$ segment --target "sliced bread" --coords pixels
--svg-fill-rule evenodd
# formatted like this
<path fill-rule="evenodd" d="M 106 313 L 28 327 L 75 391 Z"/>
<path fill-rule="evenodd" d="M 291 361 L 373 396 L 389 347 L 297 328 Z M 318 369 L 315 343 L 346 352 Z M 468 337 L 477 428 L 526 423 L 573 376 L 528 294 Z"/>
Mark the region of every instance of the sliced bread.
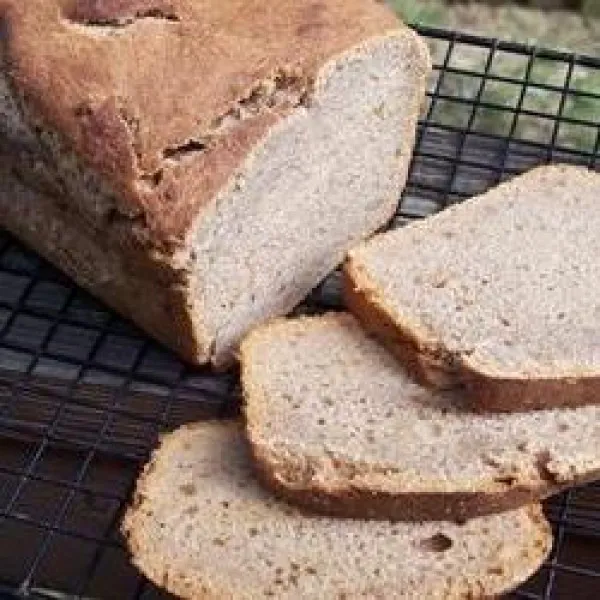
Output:
<path fill-rule="evenodd" d="M 600 403 L 600 302 L 597 288 L 600 281 L 600 174 L 581 168 L 565 166 L 540 167 L 489 192 L 421 222 L 377 237 L 351 252 L 346 265 L 345 295 L 348 306 L 369 330 L 378 335 L 414 374 L 426 383 L 441 386 L 463 385 L 475 409 L 506 411 Z"/>
<path fill-rule="evenodd" d="M 247 449 L 240 426 L 229 423 L 207 423 L 181 429 L 165 438 L 139 481 L 134 502 L 126 515 L 123 527 L 136 565 L 154 582 L 183 598 L 245 599 L 392 598 L 431 599 L 478 598 L 498 595 L 526 579 L 541 565 L 551 546 L 551 532 L 538 506 L 464 523 L 393 524 L 386 522 L 335 519 L 303 515 L 295 509 L 272 498 L 255 481 Z"/>
<path fill-rule="evenodd" d="M 255 331 L 242 344 L 242 370 L 248 435 L 263 481 L 286 499 L 326 514 L 360 517 L 408 520 L 452 518 L 459 519 L 498 512 L 530 503 L 568 486 L 600 476 L 600 406 L 515 413 L 468 413 L 459 394 L 432 391 L 415 384 L 386 349 L 368 336 L 351 315 L 343 314 L 276 322 Z"/>

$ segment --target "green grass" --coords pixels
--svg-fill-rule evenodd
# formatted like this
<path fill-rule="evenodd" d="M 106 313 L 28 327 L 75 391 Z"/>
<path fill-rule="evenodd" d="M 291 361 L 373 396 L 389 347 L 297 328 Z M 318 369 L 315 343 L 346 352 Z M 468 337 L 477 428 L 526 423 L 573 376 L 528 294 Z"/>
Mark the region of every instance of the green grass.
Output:
<path fill-rule="evenodd" d="M 552 117 L 558 114 L 562 103 L 562 117 L 589 122 L 597 126 L 562 122 L 556 130 L 558 145 L 582 151 L 592 151 L 596 140 L 600 115 L 600 99 L 568 94 L 563 101 L 561 92 L 536 87 L 535 83 L 564 87 L 566 72 L 562 65 L 559 69 L 556 62 L 537 59 L 530 77 L 532 84 L 526 89 L 521 108 L 539 115 L 521 115 L 514 123 L 514 111 L 519 105 L 523 85 L 487 80 L 481 95 L 481 101 L 493 107 L 479 107 L 474 117 L 473 128 L 483 133 L 508 135 L 514 126 L 513 134 L 516 138 L 549 144 L 557 126 Z M 476 99 L 483 79 L 479 76 L 467 76 L 447 74 L 441 89 L 442 93 L 455 98 Z M 433 117 L 436 122 L 465 128 L 473 111 L 472 107 L 453 100 L 440 101 Z M 521 80 L 525 77 L 525 63 L 518 58 L 502 54 L 493 64 L 492 73 Z M 574 72 L 569 86 L 571 90 L 600 92 L 600 71 L 580 69 Z M 464 56 L 459 68 L 482 73 L 485 66 L 485 56 L 471 56 L 470 60 Z"/>
<path fill-rule="evenodd" d="M 584 0 L 582 10 L 583 14 L 590 17 L 600 17 L 600 3 L 596 0 Z"/>
<path fill-rule="evenodd" d="M 430 25 L 439 25 L 444 23 L 444 18 L 445 8 L 441 3 L 436 1 L 432 2 L 426 0 L 422 1 L 410 0 L 390 0 L 390 3 L 403 20 L 408 23 Z"/>
<path fill-rule="evenodd" d="M 453 29 L 467 29 L 487 35 L 550 47 L 556 47 L 595 54 L 600 45 L 600 21 L 587 22 L 578 15 L 549 14 L 539 11 L 529 11 L 510 6 L 493 9 L 477 6 L 446 6 L 439 0 L 412 1 L 406 0 L 393 0 L 392 5 L 406 22 L 443 26 Z M 507 135 L 513 126 L 515 137 L 547 144 L 555 132 L 556 124 L 552 119 L 541 116 L 523 115 L 514 124 L 513 111 L 502 108 L 516 109 L 523 85 L 488 80 L 483 90 L 480 100 L 500 108 L 479 108 L 474 117 L 474 129 L 486 133 Z M 598 131 L 597 127 L 562 123 L 556 132 L 558 145 L 582 151 L 592 151 Z M 562 94 L 533 86 L 528 87 L 521 108 L 552 117 L 558 113 Z M 600 99 L 569 95 L 565 98 L 562 115 L 567 118 L 600 123 Z M 532 82 L 564 88 L 567 66 L 563 63 L 538 59 L 533 66 L 530 78 Z M 438 102 L 433 118 L 436 122 L 465 128 L 473 111 L 471 107 L 452 100 Z M 481 85 L 481 77 L 447 74 L 440 91 L 454 98 L 475 98 Z M 528 58 L 505 53 L 497 53 L 491 68 L 491 73 L 524 81 Z M 450 66 L 482 74 L 488 57 L 487 51 L 479 48 L 458 46 Z M 577 68 L 573 72 L 569 89 L 586 91 L 600 94 L 600 70 Z M 443 42 L 430 41 L 434 61 L 440 63 L 448 46 Z M 595 6 L 600 6 L 599 0 L 591 0 Z"/>

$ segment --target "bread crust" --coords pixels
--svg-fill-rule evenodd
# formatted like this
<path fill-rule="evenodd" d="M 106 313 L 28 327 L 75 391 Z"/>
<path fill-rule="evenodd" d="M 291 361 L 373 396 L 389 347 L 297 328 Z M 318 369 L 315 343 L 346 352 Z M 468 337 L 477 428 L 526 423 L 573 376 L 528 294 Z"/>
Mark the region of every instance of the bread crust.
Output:
<path fill-rule="evenodd" d="M 221 190 L 268 131 L 308 98 L 323 65 L 367 39 L 397 30 L 400 26 L 392 10 L 375 0 L 322 0 L 307 3 L 285 0 L 274 10 L 261 0 L 226 2 L 198 2 L 194 0 L 72 0 L 60 3 L 43 0 L 3 0 L 0 4 L 0 17 L 8 33 L 3 43 L 10 82 L 21 101 L 25 118 L 33 125 L 57 133 L 66 147 L 103 178 L 116 195 L 115 209 L 124 217 L 142 219 L 150 241 L 157 244 L 182 239 L 203 207 Z M 238 116 L 245 110 L 250 112 L 249 119 Z"/>
<path fill-rule="evenodd" d="M 480 491 L 466 492 L 408 492 L 401 490 L 379 490 L 358 484 L 353 480 L 344 481 L 341 477 L 336 478 L 335 487 L 327 482 L 313 480 L 308 484 L 299 477 L 297 481 L 286 480 L 286 473 L 278 472 L 273 466 L 281 462 L 278 456 L 270 457 L 268 449 L 263 448 L 260 443 L 254 442 L 250 433 L 250 442 L 258 479 L 279 498 L 306 510 L 308 514 L 315 513 L 333 517 L 414 522 L 445 520 L 463 522 L 470 519 L 492 515 L 520 508 L 546 499 L 572 487 L 596 481 L 600 475 L 600 470 L 590 472 L 571 481 L 558 483 L 549 473 L 546 478 L 529 481 L 507 477 L 504 482 L 499 482 L 487 490 L 484 485 Z"/>
<path fill-rule="evenodd" d="M 268 458 L 268 452 L 259 445 L 250 441 L 258 479 L 279 498 L 306 509 L 308 513 L 316 513 L 333 517 L 414 522 L 445 520 L 461 522 L 469 519 L 496 514 L 537 502 L 541 499 L 565 489 L 567 485 L 546 486 L 540 482 L 534 487 L 521 484 L 507 486 L 503 491 L 453 493 L 435 492 L 427 493 L 395 491 L 378 491 L 364 487 L 357 486 L 355 482 L 336 480 L 335 488 L 327 485 L 326 489 L 313 481 L 306 487 L 283 481 L 281 473 L 274 471 L 273 464 L 279 461 Z"/>
<path fill-rule="evenodd" d="M 203 362 L 211 358 L 198 338 L 193 336 L 194 327 L 187 305 L 185 281 L 176 279 L 177 274 L 160 263 L 153 264 L 141 254 L 137 260 L 122 251 L 110 233 L 101 233 L 81 222 L 74 224 L 69 212 L 60 198 L 32 190 L 20 183 L 19 179 L 11 170 L 8 162 L 0 159 L 0 220 L 21 240 L 42 254 L 44 258 L 65 272 L 89 292 L 125 316 L 134 319 L 138 324 L 190 362 Z M 140 298 L 151 298 L 152 302 L 140 302 Z M 46 241 L 45 245 L 39 243 L 42 234 Z"/>

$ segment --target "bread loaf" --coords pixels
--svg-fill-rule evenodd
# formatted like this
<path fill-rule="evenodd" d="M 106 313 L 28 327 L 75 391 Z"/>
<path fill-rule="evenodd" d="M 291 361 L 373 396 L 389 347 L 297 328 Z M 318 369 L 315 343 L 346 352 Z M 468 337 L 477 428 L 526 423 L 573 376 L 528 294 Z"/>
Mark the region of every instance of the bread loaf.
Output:
<path fill-rule="evenodd" d="M 77 281 L 193 363 L 230 364 L 241 336 L 254 324 L 291 310 L 344 256 L 348 249 L 390 219 L 405 181 L 415 136 L 416 121 L 430 66 L 427 48 L 383 3 L 372 0 L 322 0 L 318 2 L 280 1 L 275 9 L 263 0 L 208 1 L 178 0 L 67 0 L 0 0 L 0 18 L 4 28 L 2 67 L 0 71 L 0 144 L 26 185 L 48 192 L 37 208 L 57 236 L 31 231 L 17 207 L 1 208 L 0 222 L 62 268 L 65 253 L 78 255 L 84 275 L 74 274 Z M 95 258 L 89 264 L 81 248 L 66 241 L 80 235 L 91 241 Z M 129 283 L 131 294 L 121 292 Z"/>

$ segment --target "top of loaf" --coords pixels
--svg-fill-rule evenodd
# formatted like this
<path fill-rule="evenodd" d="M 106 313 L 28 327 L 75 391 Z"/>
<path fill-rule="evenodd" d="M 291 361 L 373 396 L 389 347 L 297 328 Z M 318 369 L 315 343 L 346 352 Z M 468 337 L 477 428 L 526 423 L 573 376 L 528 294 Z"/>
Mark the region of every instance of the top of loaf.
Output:
<path fill-rule="evenodd" d="M 118 210 L 128 217 L 142 217 L 162 238 L 179 237 L 187 230 L 200 206 L 224 187 L 249 152 L 274 124 L 310 97 L 311 86 L 325 62 L 367 39 L 400 28 L 392 11 L 377 0 L 280 0 L 275 4 L 261 0 L 13 0 L 0 0 L 5 32 L 4 41 L 9 77 L 22 102 L 28 120 L 42 129 L 59 134 L 61 141 L 106 181 L 118 197 Z"/>

